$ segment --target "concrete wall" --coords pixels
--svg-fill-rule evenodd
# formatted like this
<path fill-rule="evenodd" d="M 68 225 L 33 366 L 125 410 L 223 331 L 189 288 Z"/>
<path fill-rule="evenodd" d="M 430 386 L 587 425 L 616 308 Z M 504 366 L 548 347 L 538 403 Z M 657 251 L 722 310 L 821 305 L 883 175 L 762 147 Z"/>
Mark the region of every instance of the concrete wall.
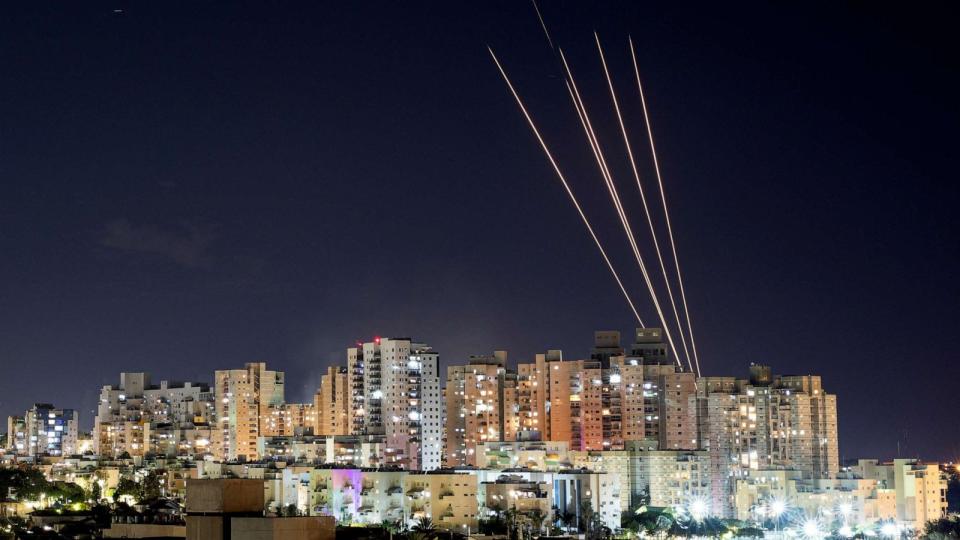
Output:
<path fill-rule="evenodd" d="M 267 518 L 231 518 L 231 540 L 265 540 L 269 539 L 296 540 L 335 540 L 335 520 L 327 515 L 317 517 Z"/>
<path fill-rule="evenodd" d="M 187 538 L 187 527 L 183 525 L 141 524 L 135 524 L 115 523 L 108 529 L 103 530 L 103 538 Z"/>
<path fill-rule="evenodd" d="M 189 479 L 187 483 L 186 509 L 188 513 L 236 513 L 263 512 L 264 506 L 264 484 L 262 480 L 237 479 Z"/>
<path fill-rule="evenodd" d="M 224 538 L 224 526 L 226 518 L 222 516 L 187 516 L 186 536 L 188 540 L 216 540 Z"/>

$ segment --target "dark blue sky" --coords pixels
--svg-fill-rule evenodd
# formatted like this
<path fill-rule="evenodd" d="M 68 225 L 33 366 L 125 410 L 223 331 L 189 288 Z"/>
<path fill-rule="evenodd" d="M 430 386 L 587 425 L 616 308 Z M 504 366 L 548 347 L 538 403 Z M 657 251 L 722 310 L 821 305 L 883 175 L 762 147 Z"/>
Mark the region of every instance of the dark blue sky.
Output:
<path fill-rule="evenodd" d="M 12 414 L 39 400 L 80 408 L 88 426 L 99 386 L 116 380 L 120 370 L 149 370 L 158 378 L 211 380 L 213 370 L 260 360 L 288 373 L 288 398 L 308 399 L 324 366 L 342 361 L 351 342 L 376 335 L 410 335 L 435 345 L 445 364 L 503 347 L 520 361 L 548 348 L 562 348 L 570 358 L 587 354 L 594 329 L 631 329 L 633 319 L 488 57 L 485 46 L 493 45 L 557 152 L 649 320 L 653 312 L 592 162 L 530 2 L 356 3 L 156 3 L 118 2 L 19 3 L 4 8 L 0 40 L 0 415 Z M 905 455 L 954 459 L 958 453 L 958 241 L 957 129 L 960 121 L 955 13 L 931 3 L 910 13 L 862 3 L 778 6 L 759 4 L 668 7 L 636 3 L 542 2 L 555 41 L 568 51 L 611 154 L 622 155 L 592 42 L 594 29 L 604 39 L 632 131 L 642 135 L 625 44 L 629 33 L 638 47 L 705 374 L 743 374 L 749 362 L 771 363 L 777 372 L 822 374 L 827 388 L 839 395 L 842 456 L 894 456 L 898 439 Z M 621 161 L 616 173 L 638 219 L 637 198 Z"/>

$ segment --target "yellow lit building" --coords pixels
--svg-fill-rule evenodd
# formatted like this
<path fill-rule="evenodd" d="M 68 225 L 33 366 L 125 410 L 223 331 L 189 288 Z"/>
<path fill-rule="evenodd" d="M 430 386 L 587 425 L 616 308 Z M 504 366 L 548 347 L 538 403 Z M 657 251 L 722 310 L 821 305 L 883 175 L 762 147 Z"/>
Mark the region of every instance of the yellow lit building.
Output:
<path fill-rule="evenodd" d="M 214 430 L 213 452 L 216 457 L 223 460 L 247 459 L 254 460 L 258 458 L 257 437 L 275 435 L 286 425 L 282 413 L 284 401 L 284 372 L 266 370 L 266 363 L 249 363 L 242 369 L 215 371 L 215 401 L 217 425 Z"/>
<path fill-rule="evenodd" d="M 350 387 L 347 368 L 343 366 L 331 366 L 321 378 L 320 387 L 314 398 L 314 405 L 316 417 L 315 434 L 320 435 L 350 435 L 351 420 Z"/>

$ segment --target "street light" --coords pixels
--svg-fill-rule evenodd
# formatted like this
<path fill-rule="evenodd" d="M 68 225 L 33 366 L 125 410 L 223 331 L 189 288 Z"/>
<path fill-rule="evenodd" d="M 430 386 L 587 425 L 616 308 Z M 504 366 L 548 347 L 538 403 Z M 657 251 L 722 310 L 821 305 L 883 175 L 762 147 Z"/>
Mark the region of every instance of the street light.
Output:
<path fill-rule="evenodd" d="M 807 518 L 801 523 L 800 530 L 807 540 L 818 540 L 824 536 L 824 533 L 820 521 L 816 518 Z"/>
<path fill-rule="evenodd" d="M 689 511 L 692 518 L 696 521 L 701 521 L 709 514 L 709 506 L 706 500 L 699 498 L 697 498 L 692 500 L 689 506 Z"/>
<path fill-rule="evenodd" d="M 787 507 L 786 502 L 782 499 L 773 499 L 770 504 L 770 514 L 775 518 L 779 519 L 780 516 L 785 512 Z"/>

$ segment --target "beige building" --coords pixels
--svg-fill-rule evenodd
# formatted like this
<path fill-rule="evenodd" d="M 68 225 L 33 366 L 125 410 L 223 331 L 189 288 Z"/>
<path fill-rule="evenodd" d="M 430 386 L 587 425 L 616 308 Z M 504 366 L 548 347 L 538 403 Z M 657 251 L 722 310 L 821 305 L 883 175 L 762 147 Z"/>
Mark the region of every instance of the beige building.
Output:
<path fill-rule="evenodd" d="M 406 476 L 404 486 L 407 497 L 407 518 L 410 526 L 423 517 L 429 518 L 440 528 L 465 532 L 477 529 L 478 490 L 477 476 L 444 470 L 423 473 L 410 471 Z"/>
<path fill-rule="evenodd" d="M 553 497 L 553 482 L 540 478 L 529 479 L 519 475 L 506 473 L 493 480 L 483 481 L 480 485 L 480 499 L 482 507 L 489 511 L 500 512 L 515 510 L 523 514 L 538 513 L 544 517 L 546 523 L 552 522 L 554 518 L 552 509 Z"/>
<path fill-rule="evenodd" d="M 639 328 L 628 350 L 619 347 L 619 333 L 611 331 L 595 333 L 595 345 L 590 359 L 565 361 L 561 351 L 553 350 L 537 355 L 534 362 L 518 364 L 518 390 L 519 438 L 525 438 L 568 442 L 571 450 L 595 451 L 622 450 L 628 441 L 655 441 L 660 449 L 694 449 L 698 447 L 695 410 L 696 380 L 694 374 L 685 372 L 672 361 L 660 330 L 655 328 Z"/>
<path fill-rule="evenodd" d="M 898 520 L 895 491 L 884 487 L 875 479 L 860 478 L 852 475 L 842 475 L 838 478 L 824 478 L 816 479 L 804 478 L 803 472 L 794 470 L 751 470 L 735 480 L 736 485 L 734 495 L 736 512 L 734 517 L 745 520 L 761 518 L 772 501 L 783 501 L 788 507 L 796 509 L 806 515 L 822 514 L 821 509 L 828 509 L 836 528 L 845 524 L 858 525 L 871 525 L 881 521 Z"/>
<path fill-rule="evenodd" d="M 215 401 L 217 425 L 214 430 L 213 453 L 218 459 L 227 460 L 243 459 L 254 460 L 258 458 L 257 437 L 278 435 L 286 426 L 284 415 L 278 412 L 284 409 L 284 372 L 266 370 L 266 363 L 249 363 L 242 369 L 215 371 Z"/>
<path fill-rule="evenodd" d="M 28 446 L 26 426 L 26 421 L 24 416 L 9 416 L 7 420 L 7 436 L 5 449 L 9 454 L 22 455 L 26 453 Z"/>
<path fill-rule="evenodd" d="M 570 451 L 569 457 L 574 469 L 583 468 L 617 477 L 621 480 L 620 506 L 622 513 L 644 501 L 651 506 L 666 507 L 675 507 L 696 499 L 706 499 L 710 494 L 709 457 L 705 451 L 677 450 L 656 450 L 656 444 L 645 445 L 637 442 L 626 442 L 626 450 L 608 451 Z"/>
<path fill-rule="evenodd" d="M 487 441 L 516 440 L 519 423 L 516 381 L 516 373 L 506 368 L 507 351 L 495 351 L 491 356 L 471 356 L 469 363 L 461 366 L 448 366 L 444 398 L 446 409 L 445 436 L 445 464 L 451 467 L 478 464 L 477 445 Z"/>
<path fill-rule="evenodd" d="M 564 441 L 500 441 L 496 442 L 486 441 L 478 444 L 476 448 L 477 462 L 477 467 L 495 470 L 501 470 L 513 468 L 523 468 L 542 471 L 554 471 L 569 467 L 571 462 L 568 453 L 568 443 Z"/>
<path fill-rule="evenodd" d="M 353 435 L 331 436 L 296 435 L 288 436 L 258 437 L 258 453 L 264 459 L 280 459 L 297 462 L 318 462 L 326 464 L 334 464 L 347 467 L 372 468 L 384 466 L 386 462 L 386 445 L 384 436 L 369 436 Z"/>
<path fill-rule="evenodd" d="M 332 366 L 327 368 L 326 374 L 322 375 L 320 387 L 315 396 L 314 403 L 316 418 L 315 435 L 349 435 L 352 423 L 351 395 L 349 375 L 346 367 L 340 366 Z"/>
<path fill-rule="evenodd" d="M 421 518 L 430 518 L 437 528 L 460 531 L 477 530 L 477 476 L 446 470 L 424 472 L 335 468 L 316 468 L 309 471 L 305 491 L 307 498 L 306 511 L 311 515 L 333 516 L 341 524 L 361 524 L 380 523 L 386 520 L 401 520 L 412 527 Z"/>
<path fill-rule="evenodd" d="M 850 472 L 859 478 L 875 480 L 880 488 L 884 488 L 892 491 L 895 499 L 896 519 L 919 531 L 927 521 L 938 519 L 946 515 L 947 507 L 946 497 L 947 481 L 938 463 L 927 463 L 912 459 L 896 459 L 891 462 L 882 463 L 877 460 L 859 460 L 856 466 L 851 467 Z"/>
<path fill-rule="evenodd" d="M 839 470 L 836 397 L 823 391 L 820 376 L 773 376 L 768 366 L 752 365 L 749 380 L 730 377 L 705 377 L 700 379 L 695 408 L 698 418 L 697 425 L 701 447 L 709 451 L 711 478 L 711 505 L 720 515 L 731 516 L 735 514 L 734 502 L 735 480 L 746 476 L 749 471 L 777 469 L 799 471 L 806 478 L 834 478 Z"/>

